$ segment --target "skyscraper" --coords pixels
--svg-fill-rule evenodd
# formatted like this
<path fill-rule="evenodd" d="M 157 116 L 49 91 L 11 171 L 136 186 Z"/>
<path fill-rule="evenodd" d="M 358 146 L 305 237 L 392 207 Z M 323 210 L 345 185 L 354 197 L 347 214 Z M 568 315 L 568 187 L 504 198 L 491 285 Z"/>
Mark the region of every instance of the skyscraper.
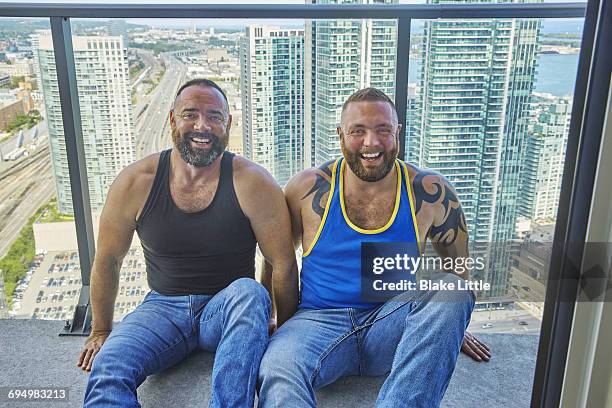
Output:
<path fill-rule="evenodd" d="M 397 28 L 394 20 L 344 20 L 326 20 L 306 21 L 305 28 L 305 154 L 305 166 L 319 165 L 342 155 L 336 129 L 339 122 L 341 108 L 345 100 L 356 90 L 370 86 L 383 90 L 393 100 L 395 92 L 395 63 Z M 350 1 L 328 0 L 307 0 L 307 3 L 328 4 L 342 3 L 369 4 L 396 4 L 398 0 L 356 0 Z"/>
<path fill-rule="evenodd" d="M 525 138 L 529 103 L 534 84 L 540 22 L 536 20 L 463 20 L 430 21 L 426 23 L 422 56 L 421 93 L 418 99 L 414 131 L 407 139 L 407 158 L 419 165 L 440 172 L 455 186 L 464 210 L 471 240 L 475 243 L 490 243 L 503 247 L 489 251 L 490 263 L 484 277 L 492 286 L 491 295 L 501 295 L 506 291 L 508 284 L 508 249 L 506 244 L 512 241 L 516 219 L 522 142 Z M 449 0 L 445 1 L 433 0 L 429 3 L 468 3 L 473 1 Z"/>
<path fill-rule="evenodd" d="M 108 21 L 107 26 L 107 32 L 108 36 L 121 36 L 122 40 L 123 48 L 128 48 L 128 43 L 129 41 L 126 20 L 121 20 L 114 19 Z"/>
<path fill-rule="evenodd" d="M 304 31 L 296 29 L 280 29 L 263 26 L 249 26 L 242 41 L 240 53 L 241 75 L 241 90 L 243 121 L 243 147 L 245 156 L 267 168 L 281 185 L 285 185 L 291 176 L 303 169 L 304 127 L 303 119 L 304 105 Z"/>
<path fill-rule="evenodd" d="M 101 211 L 109 186 L 120 171 L 126 166 L 135 160 L 127 53 L 123 46 L 121 37 L 97 37 L 73 37 L 73 46 L 84 144 L 91 206 L 93 212 Z M 38 56 L 48 124 L 52 160 L 57 192 L 59 211 L 64 214 L 73 214 L 73 208 L 67 159 L 53 47 L 51 37 L 41 36 L 38 40 Z"/>
<path fill-rule="evenodd" d="M 535 121 L 529 125 L 529 131 L 525 141 L 523 165 L 521 175 L 521 182 L 518 213 L 529 220 L 555 219 L 557 214 L 566 149 L 569 130 L 572 102 L 571 97 L 546 99 L 537 104 Z"/>
<path fill-rule="evenodd" d="M 34 73 L 36 76 L 36 81 L 38 93 L 42 88 L 41 77 L 39 63 L 39 59 L 37 58 L 38 52 L 38 48 L 39 38 L 42 36 L 46 36 L 51 37 L 51 30 L 37 30 L 31 35 L 30 40 L 32 44 L 32 51 L 34 55 L 33 61 L 33 65 Z"/>

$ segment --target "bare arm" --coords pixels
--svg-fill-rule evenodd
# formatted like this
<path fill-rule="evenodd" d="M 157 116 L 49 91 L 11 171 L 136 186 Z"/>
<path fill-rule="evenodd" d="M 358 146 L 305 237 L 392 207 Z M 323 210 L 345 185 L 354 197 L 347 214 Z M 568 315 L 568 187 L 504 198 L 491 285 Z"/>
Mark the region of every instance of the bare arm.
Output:
<path fill-rule="evenodd" d="M 452 258 L 469 257 L 468 244 L 469 238 L 464 214 L 455 191 L 448 181 L 434 172 L 419 170 L 412 183 L 415 193 L 415 204 L 417 213 L 424 205 L 431 205 L 433 209 L 433 222 L 428 232 L 428 237 L 431 241 L 438 255 L 444 258 L 448 257 Z M 488 345 L 470 333 L 466 331 L 460 350 L 476 361 L 487 362 L 491 359 L 491 351 Z M 469 271 L 457 275 L 465 279 L 469 279 Z"/>
<path fill-rule="evenodd" d="M 241 206 L 250 221 L 261 251 L 267 262 L 271 264 L 272 270 L 265 268 L 262 272 L 262 283 L 271 282 L 274 302 L 276 306 L 277 319 L 279 327 L 294 314 L 297 308 L 298 286 L 297 269 L 294 250 L 291 244 L 291 227 L 289 213 L 282 191 L 274 179 L 264 170 L 258 166 L 250 165 L 251 168 L 238 178 L 240 187 L 237 192 Z"/>
<path fill-rule="evenodd" d="M 129 190 L 126 180 L 117 179 L 110 189 L 101 217 L 97 246 L 97 250 L 92 271 L 90 292 L 92 305 L 93 319 L 92 330 L 112 330 L 114 303 L 116 298 L 121 264 L 128 251 L 136 228 L 135 213 L 126 206 L 126 196 Z"/>
<path fill-rule="evenodd" d="M 79 358 L 77 366 L 89 371 L 95 356 L 106 339 L 112 329 L 114 304 L 116 298 L 121 264 L 124 257 L 129 249 L 136 226 L 134 208 L 130 201 L 130 190 L 132 179 L 128 172 L 121 173 L 110 188 L 104 208 L 101 215 L 96 254 L 94 260 L 91 276 L 90 296 L 93 316 L 92 331 Z"/>
<path fill-rule="evenodd" d="M 415 202 L 416 212 L 420 211 L 423 206 L 431 206 L 433 210 L 433 220 L 427 235 L 438 255 L 444 258 L 465 258 L 469 257 L 468 246 L 469 238 L 464 214 L 456 193 L 450 183 L 440 175 L 434 172 L 420 170 L 415 177 L 412 184 L 415 192 Z M 460 273 L 455 273 L 461 277 L 468 280 L 468 272 Z"/>

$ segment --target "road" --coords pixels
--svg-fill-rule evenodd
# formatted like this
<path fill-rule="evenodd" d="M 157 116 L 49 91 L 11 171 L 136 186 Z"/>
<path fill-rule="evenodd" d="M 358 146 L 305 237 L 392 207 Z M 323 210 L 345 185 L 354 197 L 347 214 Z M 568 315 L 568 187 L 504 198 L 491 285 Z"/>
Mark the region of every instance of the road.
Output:
<path fill-rule="evenodd" d="M 0 174 L 0 258 L 4 257 L 28 220 L 41 205 L 49 201 L 55 194 L 55 185 L 53 180 L 49 150 L 45 135 L 38 148 L 32 151 L 30 155 L 14 162 L 9 162 L 13 167 L 3 169 Z M 5 296 L 4 279 L 3 275 L 0 271 L 0 318 L 7 316 L 7 305 Z"/>
<path fill-rule="evenodd" d="M 142 61 L 144 64 L 144 68 L 137 78 L 132 79 L 131 84 L 132 89 L 139 84 L 144 78 L 161 69 L 161 65 L 152 52 L 148 50 L 140 49 L 135 48 L 134 51 Z"/>
<path fill-rule="evenodd" d="M 37 139 L 32 143 L 33 130 L 24 132 L 24 147 L 28 148 L 29 156 L 14 161 L 0 162 L 0 258 L 6 254 L 32 214 L 55 195 L 55 190 L 46 123 L 38 124 Z M 141 101 L 134 113 L 135 120 L 134 129 L 137 159 L 170 146 L 171 142 L 168 119 L 168 113 L 171 108 L 174 95 L 186 76 L 186 66 L 169 54 L 162 55 L 165 62 L 166 71 L 159 84 L 153 92 Z M 1 150 L 5 155 L 16 148 L 18 134 L 0 145 Z M 4 288 L 2 276 L 0 276 L 0 318 L 4 313 Z"/>
<path fill-rule="evenodd" d="M 0 257 L 4 256 L 30 216 L 53 196 L 55 186 L 47 137 L 46 123 L 42 122 L 36 126 L 38 135 L 35 141 L 36 146 L 30 144 L 28 148 L 30 155 L 17 160 L 0 163 Z M 166 55 L 166 72 L 155 91 L 150 96 L 150 103 L 135 125 L 137 152 L 137 159 L 170 145 L 169 131 L 167 125 L 167 113 L 170 109 L 174 94 L 185 77 L 186 67 L 170 55 Z M 1 151 L 6 154 L 15 148 L 18 135 L 0 144 Z M 33 129 L 24 132 L 24 147 L 28 147 L 34 133 Z"/>
<path fill-rule="evenodd" d="M 540 333 L 541 325 L 541 321 L 535 317 L 528 311 L 524 309 L 517 303 L 504 310 L 485 310 L 473 311 L 468 331 L 475 333 L 498 333 L 521 334 L 532 334 L 536 335 Z M 523 322 L 528 324 L 519 324 Z M 488 324 L 492 326 L 483 326 Z"/>
<path fill-rule="evenodd" d="M 40 206 L 49 201 L 56 191 L 52 173 L 50 156 L 48 144 L 45 142 L 30 156 L 15 163 L 23 167 L 18 171 L 5 171 L 0 176 L 0 237 L 0 257 L 6 255 L 11 244 L 17 237 L 29 218 Z"/>
<path fill-rule="evenodd" d="M 148 86 L 143 85 L 142 81 L 146 78 L 151 79 L 163 68 L 161 60 L 157 59 L 151 51 L 145 50 L 137 50 L 136 53 L 141 58 L 145 65 L 145 67 L 141 75 L 132 81 L 132 91 L 137 93 L 138 97 L 137 103 L 133 108 L 134 116 L 138 115 L 145 109 L 149 102 L 151 95 L 144 92 Z"/>
<path fill-rule="evenodd" d="M 186 66 L 175 58 L 168 54 L 163 54 L 166 66 L 166 71 L 159 84 L 146 100 L 148 105 L 142 114 L 137 109 L 134 113 L 136 119 L 135 128 L 136 158 L 140 159 L 148 155 L 171 146 L 171 142 L 168 113 L 171 109 L 174 96 L 179 87 L 183 82 L 186 75 Z"/>

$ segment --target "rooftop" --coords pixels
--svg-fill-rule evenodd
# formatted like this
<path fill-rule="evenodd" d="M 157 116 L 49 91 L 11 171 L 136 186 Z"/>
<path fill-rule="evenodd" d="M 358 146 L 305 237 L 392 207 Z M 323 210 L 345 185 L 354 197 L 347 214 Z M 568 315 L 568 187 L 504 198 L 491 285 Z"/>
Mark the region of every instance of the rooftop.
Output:
<path fill-rule="evenodd" d="M 76 367 L 77 356 L 84 341 L 84 337 L 58 337 L 64 323 L 60 321 L 26 320 L 0 320 L 0 342 L 2 349 L 0 356 L 0 387 L 68 387 L 69 401 L 65 403 L 55 402 L 52 407 L 76 407 L 81 406 L 88 375 Z M 490 345 L 494 354 L 490 363 L 476 363 L 462 353 L 442 404 L 444 408 L 459 407 L 529 407 L 538 341 L 538 336 L 525 334 L 494 334 L 478 333 L 479 337 Z M 185 407 L 204 406 L 208 403 L 213 356 L 209 353 L 201 352 L 194 354 L 178 365 L 162 373 L 149 377 L 137 392 L 143 407 L 159 407 L 174 406 Z M 317 392 L 319 408 L 345 407 L 372 407 L 384 377 L 369 378 L 350 377 L 341 380 Z M 11 408 L 41 407 L 40 403 L 8 402 L 2 407 Z"/>

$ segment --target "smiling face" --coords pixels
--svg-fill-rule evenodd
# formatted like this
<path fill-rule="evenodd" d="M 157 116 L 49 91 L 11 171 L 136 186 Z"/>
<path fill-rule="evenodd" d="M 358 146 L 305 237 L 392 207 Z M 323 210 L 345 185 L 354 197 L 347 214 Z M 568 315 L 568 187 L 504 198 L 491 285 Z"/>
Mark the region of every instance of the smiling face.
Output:
<path fill-rule="evenodd" d="M 170 119 L 173 143 L 179 152 L 182 159 L 187 163 L 196 167 L 202 167 L 210 165 L 222 154 L 227 146 L 231 124 L 231 116 L 228 111 L 228 106 L 222 94 L 213 87 L 194 85 L 186 88 L 177 96 L 174 108 L 170 113 Z"/>
<path fill-rule="evenodd" d="M 397 116 L 392 106 L 384 101 L 359 101 L 349 103 L 342 114 L 341 125 L 338 129 L 342 151 L 347 163 L 354 174 L 363 181 L 374 182 L 382 179 L 390 172 L 393 167 L 398 154 L 398 137 L 401 127 L 398 123 Z"/>

